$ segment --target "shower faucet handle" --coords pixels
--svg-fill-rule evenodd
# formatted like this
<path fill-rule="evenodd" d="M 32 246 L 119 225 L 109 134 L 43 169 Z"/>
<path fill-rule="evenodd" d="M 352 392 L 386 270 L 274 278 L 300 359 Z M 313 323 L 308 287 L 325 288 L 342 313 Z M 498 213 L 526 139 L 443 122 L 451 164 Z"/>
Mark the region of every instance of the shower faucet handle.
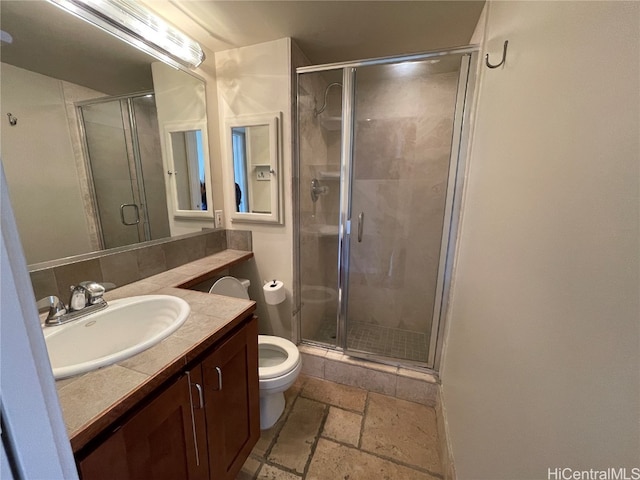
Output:
<path fill-rule="evenodd" d="M 318 200 L 319 196 L 322 195 L 327 194 L 329 190 L 327 186 L 321 186 L 318 179 L 314 178 L 311 182 L 311 198 L 314 203 Z"/>

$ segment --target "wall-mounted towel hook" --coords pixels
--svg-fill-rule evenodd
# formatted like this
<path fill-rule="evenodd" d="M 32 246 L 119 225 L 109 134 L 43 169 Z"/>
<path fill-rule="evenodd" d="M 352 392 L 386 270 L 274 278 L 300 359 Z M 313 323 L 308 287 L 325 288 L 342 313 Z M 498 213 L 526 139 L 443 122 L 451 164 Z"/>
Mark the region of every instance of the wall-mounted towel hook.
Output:
<path fill-rule="evenodd" d="M 503 50 L 503 54 L 501 62 L 495 65 L 490 64 L 489 59 L 489 54 L 487 53 L 485 57 L 485 62 L 487 67 L 493 69 L 499 67 L 505 63 L 507 51 L 508 41 L 504 42 Z"/>
<path fill-rule="evenodd" d="M 7 113 L 8 119 L 11 126 L 15 126 L 17 123 L 18 119 L 11 114 L 12 113 Z"/>

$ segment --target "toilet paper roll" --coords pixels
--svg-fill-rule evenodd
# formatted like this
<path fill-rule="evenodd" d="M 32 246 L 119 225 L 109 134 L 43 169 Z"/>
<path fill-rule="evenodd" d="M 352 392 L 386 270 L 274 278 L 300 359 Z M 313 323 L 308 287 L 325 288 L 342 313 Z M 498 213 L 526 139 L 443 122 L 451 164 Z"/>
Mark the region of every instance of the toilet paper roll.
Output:
<path fill-rule="evenodd" d="M 278 280 L 274 280 L 267 283 L 263 286 L 265 300 L 267 304 L 272 305 L 276 305 L 282 303 L 285 299 L 285 291 L 284 287 L 283 282 Z"/>

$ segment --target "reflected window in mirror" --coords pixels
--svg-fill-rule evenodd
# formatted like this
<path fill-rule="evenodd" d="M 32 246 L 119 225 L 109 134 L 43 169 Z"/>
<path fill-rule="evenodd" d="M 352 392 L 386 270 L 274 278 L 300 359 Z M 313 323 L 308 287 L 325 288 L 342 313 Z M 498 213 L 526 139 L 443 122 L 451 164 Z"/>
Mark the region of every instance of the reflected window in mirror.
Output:
<path fill-rule="evenodd" d="M 269 125 L 256 125 L 247 127 L 232 127 L 232 142 L 235 188 L 236 192 L 236 212 L 244 213 L 271 214 L 271 190 L 272 172 L 269 145 Z"/>
<path fill-rule="evenodd" d="M 246 132 L 245 127 L 236 127 L 232 129 L 232 144 L 233 166 L 235 186 L 235 208 L 236 212 L 249 213 L 246 193 L 248 188 L 247 184 L 246 161 Z"/>
<path fill-rule="evenodd" d="M 232 222 L 251 222 L 280 223 L 281 193 L 281 177 L 279 173 L 279 133 L 278 128 L 279 112 L 270 114 L 242 116 L 227 119 L 226 126 L 227 168 L 229 173 L 228 178 L 233 178 L 233 184 L 227 191 L 227 201 L 234 206 L 231 218 Z"/>

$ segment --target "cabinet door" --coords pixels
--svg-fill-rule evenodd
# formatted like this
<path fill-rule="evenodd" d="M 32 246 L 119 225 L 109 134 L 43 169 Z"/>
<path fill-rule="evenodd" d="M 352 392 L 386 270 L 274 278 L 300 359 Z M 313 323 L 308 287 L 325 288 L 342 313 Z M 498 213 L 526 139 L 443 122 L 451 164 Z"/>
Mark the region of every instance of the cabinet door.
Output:
<path fill-rule="evenodd" d="M 225 342 L 203 361 L 202 366 L 205 389 L 205 403 L 209 454 L 210 480 L 234 479 L 260 436 L 258 365 L 257 320 L 255 316 L 247 325 Z"/>
<path fill-rule="evenodd" d="M 195 383 L 202 384 L 199 370 L 184 375 L 155 398 L 78 464 L 82 480 L 106 479 L 133 480 L 173 480 L 180 479 L 203 480 L 208 478 L 208 468 L 204 414 Z"/>

